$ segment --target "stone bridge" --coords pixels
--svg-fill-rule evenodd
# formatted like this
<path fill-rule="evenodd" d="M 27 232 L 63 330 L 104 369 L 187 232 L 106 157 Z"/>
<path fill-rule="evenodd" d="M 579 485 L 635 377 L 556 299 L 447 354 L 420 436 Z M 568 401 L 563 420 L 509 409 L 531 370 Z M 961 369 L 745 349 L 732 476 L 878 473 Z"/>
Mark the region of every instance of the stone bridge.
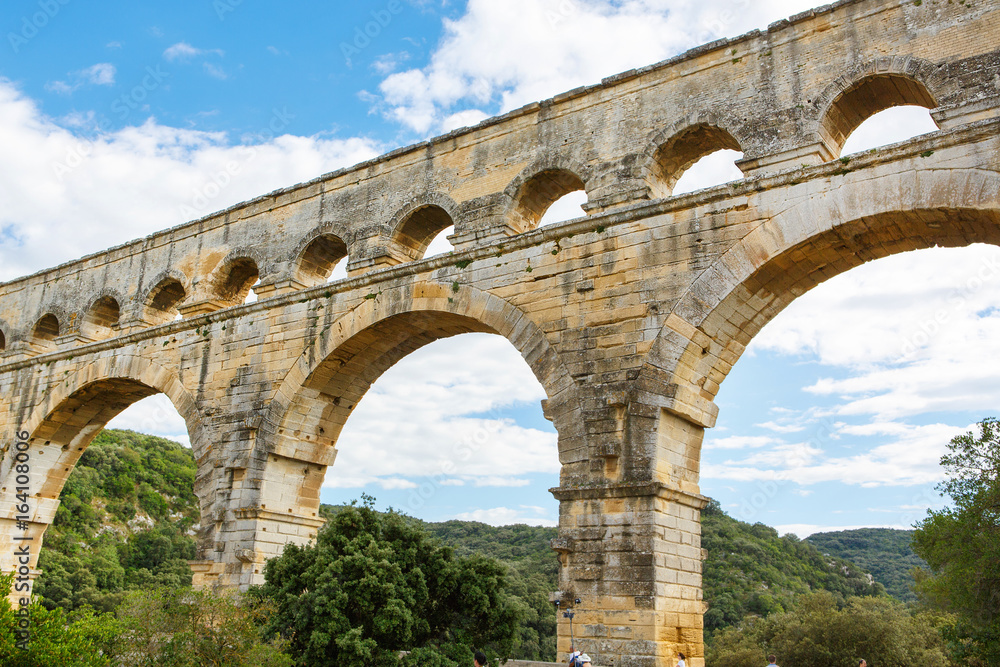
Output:
<path fill-rule="evenodd" d="M 716 422 L 715 394 L 751 339 L 782 308 L 816 284 L 864 262 L 917 248 L 1000 242 L 1000 0 L 845 0 L 523 108 L 118 247 L 0 285 L 0 567 L 16 568 L 15 549 L 31 544 L 30 578 L 44 531 L 55 515 L 61 488 L 86 446 L 111 418 L 142 397 L 163 392 L 185 419 L 198 463 L 196 490 L 202 506 L 196 584 L 241 588 L 261 580 L 263 563 L 290 542 L 306 542 L 319 528 L 320 485 L 336 454 L 338 433 L 372 382 L 397 361 L 431 341 L 467 332 L 497 333 L 516 347 L 545 389 L 544 413 L 557 429 L 560 463 L 558 552 L 562 595 L 582 598 L 575 619 L 576 642 L 602 665 L 670 666 L 679 649 L 703 666 L 700 524 L 699 462 L 703 433 Z M 929 107 L 940 131 L 892 146 L 841 159 L 843 141 L 866 117 L 897 104 Z M 670 196 L 678 177 L 699 158 L 722 148 L 741 149 L 744 179 L 684 196 Z M 584 189 L 588 216 L 538 229 L 540 216 L 558 197 Z M 453 224 L 453 254 L 421 259 L 432 237 Z M 331 268 L 347 255 L 349 278 L 328 283 Z M 560 617 L 559 652 L 569 649 L 569 628 Z M 252 285 L 260 300 L 244 304 Z"/>

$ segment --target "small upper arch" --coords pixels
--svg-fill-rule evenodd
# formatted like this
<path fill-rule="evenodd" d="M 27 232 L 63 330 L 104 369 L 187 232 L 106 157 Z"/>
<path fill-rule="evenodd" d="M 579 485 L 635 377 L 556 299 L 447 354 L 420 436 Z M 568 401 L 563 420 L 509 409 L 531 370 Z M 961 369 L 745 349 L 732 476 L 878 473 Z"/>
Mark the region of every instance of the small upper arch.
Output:
<path fill-rule="evenodd" d="M 523 170 L 505 189 L 505 194 L 510 202 L 506 219 L 515 233 L 525 232 L 536 228 L 549 207 L 567 194 L 578 191 L 588 192 L 588 184 L 591 176 L 590 169 L 584 165 L 562 158 L 552 158 L 538 161 Z"/>
<path fill-rule="evenodd" d="M 161 273 L 149 284 L 153 285 L 144 294 L 140 300 L 143 309 L 142 318 L 147 322 L 154 325 L 168 322 L 175 319 L 179 316 L 179 307 L 187 296 L 188 292 L 186 286 L 188 282 L 187 277 L 181 272 L 175 269 L 171 269 Z"/>
<path fill-rule="evenodd" d="M 336 266 L 343 259 L 348 256 L 348 247 L 346 242 L 340 234 L 336 233 L 330 225 L 325 225 L 307 236 L 299 245 L 293 253 L 293 262 L 292 276 L 295 281 L 308 287 L 322 284 L 328 281 Z"/>
<path fill-rule="evenodd" d="M 32 339 L 34 342 L 47 343 L 53 343 L 57 337 L 61 335 L 61 325 L 58 316 L 51 311 L 42 315 L 36 322 L 32 330 Z"/>
<path fill-rule="evenodd" d="M 413 260 L 421 259 L 432 241 L 444 230 L 454 225 L 458 206 L 450 197 L 439 193 L 429 193 L 406 204 L 391 219 L 389 227 L 393 245 L 404 252 Z"/>
<path fill-rule="evenodd" d="M 2 320 L 0 320 L 0 356 L 6 350 L 8 342 L 8 337 L 10 330 L 9 326 Z"/>
<path fill-rule="evenodd" d="M 911 57 L 885 57 L 866 63 L 844 74 L 828 86 L 813 104 L 817 120 L 816 129 L 821 140 L 833 158 L 838 157 L 849 136 L 868 118 L 879 112 L 892 107 L 911 105 L 932 109 L 936 108 L 950 85 L 932 63 Z"/>
<path fill-rule="evenodd" d="M 122 298 L 120 294 L 112 290 L 102 290 L 85 308 L 80 331 L 89 338 L 97 340 L 113 336 L 119 329 L 121 317 L 121 308 Z"/>
<path fill-rule="evenodd" d="M 722 150 L 743 151 L 735 131 L 727 126 L 713 114 L 699 114 L 676 123 L 672 126 L 653 135 L 646 146 L 646 180 L 653 198 L 669 197 L 677 183 L 686 171 L 702 158 Z"/>
<path fill-rule="evenodd" d="M 244 248 L 231 251 L 216 268 L 208 278 L 212 298 L 222 303 L 224 307 L 243 304 L 251 289 L 259 280 L 263 263 L 259 253 L 253 249 Z"/>

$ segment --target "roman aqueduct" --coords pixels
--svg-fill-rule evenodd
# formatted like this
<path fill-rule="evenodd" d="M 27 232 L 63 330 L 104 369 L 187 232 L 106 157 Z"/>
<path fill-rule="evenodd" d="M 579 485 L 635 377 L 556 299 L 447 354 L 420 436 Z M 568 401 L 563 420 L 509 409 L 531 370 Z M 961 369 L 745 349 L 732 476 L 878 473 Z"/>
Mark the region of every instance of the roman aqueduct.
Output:
<path fill-rule="evenodd" d="M 576 642 L 604 665 L 663 667 L 681 650 L 702 666 L 702 627 L 699 462 L 703 434 L 717 419 L 713 397 L 751 339 L 783 307 L 818 283 L 869 260 L 918 248 L 1000 242 L 1000 1 L 843 0 L 733 39 L 711 43 L 664 62 L 622 74 L 182 225 L 0 286 L 0 568 L 11 571 L 24 536 L 33 538 L 32 567 L 64 482 L 87 445 L 111 418 L 142 397 L 163 392 L 185 419 L 199 467 L 195 489 L 202 506 L 196 584 L 240 588 L 260 580 L 263 563 L 291 541 L 307 542 L 318 528 L 319 487 L 337 452 L 338 432 L 372 382 L 402 357 L 430 342 L 465 332 L 497 333 L 517 348 L 545 389 L 544 413 L 557 429 L 561 465 L 558 551 L 562 594 L 586 599 L 575 618 Z M 897 104 L 930 108 L 940 131 L 867 153 L 840 158 L 845 139 L 866 117 Z M 670 196 L 678 177 L 697 159 L 724 147 L 743 151 L 742 180 L 686 195 Z M 28 527 L 17 525 L 16 434 L 25 434 L 31 463 Z M 564 193 L 585 190 L 587 217 L 538 228 L 542 213 Z M 453 224 L 454 253 L 421 259 L 432 237 Z M 346 255 L 349 278 L 328 283 L 333 264 Z M 560 652 L 569 646 L 569 629 L 560 618 Z M 252 285 L 260 300 L 243 303 Z"/>

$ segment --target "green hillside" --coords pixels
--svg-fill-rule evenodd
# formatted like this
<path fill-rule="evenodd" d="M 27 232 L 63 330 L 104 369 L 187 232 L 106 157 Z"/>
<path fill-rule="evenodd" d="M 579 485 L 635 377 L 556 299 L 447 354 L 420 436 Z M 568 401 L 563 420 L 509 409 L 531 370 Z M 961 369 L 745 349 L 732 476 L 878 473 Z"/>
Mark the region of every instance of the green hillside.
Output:
<path fill-rule="evenodd" d="M 128 431 L 104 430 L 86 450 L 64 486 L 54 523 L 46 530 L 38 567 L 43 571 L 34 588 L 49 608 L 62 607 L 70 611 L 87 604 L 99 611 L 111 611 L 122 599 L 125 591 L 155 585 L 190 586 L 191 573 L 186 561 L 194 557 L 195 543 L 189 532 L 199 519 L 198 502 L 193 490 L 196 467 L 190 450 L 173 441 Z"/>
<path fill-rule="evenodd" d="M 875 580 L 883 585 L 889 594 L 904 602 L 915 601 L 916 596 L 912 589 L 913 579 L 911 574 L 912 568 L 927 568 L 926 563 L 914 553 L 911 547 L 912 530 L 868 528 L 815 534 L 805 539 L 824 553 L 851 561 L 872 574 Z"/>
<path fill-rule="evenodd" d="M 885 594 L 883 586 L 871 582 L 867 573 L 853 564 L 840 558 L 824 556 L 816 547 L 791 535 L 780 537 L 775 529 L 759 523 L 753 525 L 734 519 L 723 512 L 714 500 L 702 513 L 702 546 L 707 552 L 703 570 L 704 599 L 708 604 L 705 620 L 706 637 L 710 637 L 717 630 L 737 624 L 748 615 L 765 616 L 790 609 L 796 596 L 819 590 L 827 590 L 842 598 Z"/>

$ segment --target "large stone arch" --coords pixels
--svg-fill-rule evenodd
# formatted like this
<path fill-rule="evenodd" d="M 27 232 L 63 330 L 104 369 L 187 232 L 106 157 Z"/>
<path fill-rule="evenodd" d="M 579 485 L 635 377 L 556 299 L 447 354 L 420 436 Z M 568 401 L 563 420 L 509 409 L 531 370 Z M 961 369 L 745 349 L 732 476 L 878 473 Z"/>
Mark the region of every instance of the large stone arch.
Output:
<path fill-rule="evenodd" d="M 159 393 L 165 394 L 184 419 L 197 457 L 202 439 L 202 426 L 195 399 L 183 386 L 176 374 L 159 365 L 134 355 L 113 355 L 94 361 L 50 386 L 44 397 L 16 427 L 18 434 L 27 434 L 29 464 L 28 503 L 30 508 L 27 529 L 15 528 L 14 516 L 5 510 L 0 517 L 0 571 L 17 570 L 14 560 L 15 536 L 27 535 L 32 538 L 29 566 L 36 577 L 35 567 L 46 528 L 54 519 L 63 485 L 85 449 L 112 418 L 138 400 Z M 16 477 L 14 440 L 4 443 L 3 459 L 0 465 L 0 499 L 7 508 L 14 507 L 18 488 Z"/>
<path fill-rule="evenodd" d="M 235 547 L 205 572 L 223 584 L 244 586 L 261 581 L 263 561 L 280 553 L 287 542 L 307 542 L 323 522 L 318 516 L 319 492 L 327 466 L 334 463 L 338 432 L 370 385 L 387 369 L 413 351 L 432 341 L 468 332 L 485 332 L 503 335 L 519 351 L 548 394 L 543 410 L 558 431 L 560 459 L 563 465 L 585 461 L 587 450 L 576 385 L 559 355 L 538 326 L 524 312 L 499 297 L 465 285 L 419 282 L 383 291 L 339 318 L 300 355 L 279 385 L 257 426 L 257 433 L 246 459 L 234 465 L 230 478 L 230 497 L 239 497 L 240 509 L 234 510 L 239 526 L 231 535 L 217 536 Z"/>
<path fill-rule="evenodd" d="M 958 247 L 980 242 L 1000 245 L 1000 175 L 989 170 L 939 170 L 920 172 L 906 171 L 881 177 L 877 187 L 859 178 L 823 195 L 811 197 L 759 225 L 709 266 L 678 300 L 647 355 L 638 382 L 673 387 L 675 404 L 667 411 L 695 427 L 684 444 L 687 459 L 698 463 L 703 429 L 714 425 L 716 410 L 713 400 L 722 382 L 753 337 L 790 302 L 824 280 L 868 261 L 910 250 L 939 246 Z"/>

